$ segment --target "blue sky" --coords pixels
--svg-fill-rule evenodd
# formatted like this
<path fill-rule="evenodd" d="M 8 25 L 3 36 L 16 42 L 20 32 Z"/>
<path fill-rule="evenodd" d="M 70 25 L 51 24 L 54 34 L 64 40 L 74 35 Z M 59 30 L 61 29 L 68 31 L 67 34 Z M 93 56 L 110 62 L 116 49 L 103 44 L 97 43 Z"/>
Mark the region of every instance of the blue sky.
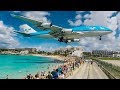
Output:
<path fill-rule="evenodd" d="M 120 39 L 119 35 L 120 31 L 119 29 L 120 27 L 119 20 L 120 22 L 120 13 L 116 11 L 32 11 L 0 11 L 0 33 L 0 47 L 8 48 L 19 47 L 37 47 L 44 50 L 51 50 L 56 49 L 61 47 L 74 46 L 79 46 L 85 49 L 85 50 L 102 49 L 119 49 L 120 44 L 118 43 Z M 32 38 L 24 37 L 20 35 L 14 35 L 9 31 L 15 30 L 19 30 L 20 25 L 27 24 L 36 30 L 36 31 L 39 30 L 38 28 L 27 22 L 11 17 L 10 14 L 14 14 L 12 13 L 22 15 L 31 18 L 35 18 L 39 20 L 39 19 L 45 21 L 52 22 L 52 24 L 60 26 L 66 28 L 70 28 L 83 25 L 100 25 L 108 27 L 114 31 L 113 34 L 105 36 L 101 42 L 99 41 L 97 37 L 91 38 L 82 38 L 80 42 L 76 43 L 77 42 L 73 43 L 66 44 L 61 42 L 61 43 L 54 39 L 52 39 L 46 40 L 48 39 Z M 5 34 L 1 33 L 3 32 L 4 29 Z M 113 45 L 111 44 L 114 43 Z M 6 35 L 6 39 L 5 37 Z M 9 42 L 9 46 L 8 44 Z M 6 33 L 7 32 L 9 33 Z"/>

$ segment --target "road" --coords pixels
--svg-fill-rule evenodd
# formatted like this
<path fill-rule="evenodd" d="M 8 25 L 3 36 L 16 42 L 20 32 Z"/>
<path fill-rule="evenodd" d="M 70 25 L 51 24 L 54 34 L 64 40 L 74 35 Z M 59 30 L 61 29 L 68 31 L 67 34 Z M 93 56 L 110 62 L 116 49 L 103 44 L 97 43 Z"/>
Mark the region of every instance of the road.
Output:
<path fill-rule="evenodd" d="M 68 77 L 67 79 L 108 79 L 108 78 L 105 74 L 98 66 L 95 62 L 92 64 L 89 62 L 90 63 L 86 62 L 85 63 L 81 65 L 79 69 L 75 69 L 77 70 L 73 73 L 73 75 Z"/>

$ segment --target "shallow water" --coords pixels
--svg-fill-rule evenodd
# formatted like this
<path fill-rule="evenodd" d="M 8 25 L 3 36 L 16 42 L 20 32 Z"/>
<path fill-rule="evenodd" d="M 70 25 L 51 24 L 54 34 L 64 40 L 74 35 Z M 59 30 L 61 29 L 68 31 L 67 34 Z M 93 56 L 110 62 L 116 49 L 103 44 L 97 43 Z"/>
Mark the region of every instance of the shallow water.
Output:
<path fill-rule="evenodd" d="M 8 76 L 8 78 L 13 79 L 19 79 L 24 78 L 27 74 L 31 73 L 29 74 L 34 74 L 41 71 L 47 71 L 51 70 L 52 67 L 56 65 L 56 63 L 55 63 L 53 58 L 44 57 L 34 56 L 28 56 L 12 55 L 0 55 L 0 79 L 2 79 L 6 78 L 7 74 Z M 48 69 L 48 65 L 50 68 L 51 69 Z"/>

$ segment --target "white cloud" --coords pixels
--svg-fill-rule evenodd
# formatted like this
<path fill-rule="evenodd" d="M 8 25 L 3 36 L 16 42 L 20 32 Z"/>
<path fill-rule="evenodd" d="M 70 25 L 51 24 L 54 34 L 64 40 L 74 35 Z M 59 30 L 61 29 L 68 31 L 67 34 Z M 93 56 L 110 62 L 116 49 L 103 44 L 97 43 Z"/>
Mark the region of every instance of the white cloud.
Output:
<path fill-rule="evenodd" d="M 117 13 L 119 14 L 113 16 L 114 13 L 116 13 L 116 11 L 90 11 L 90 14 L 88 14 L 86 13 L 82 18 L 86 19 L 84 20 L 85 21 L 81 23 L 84 25 L 98 25 L 107 27 L 111 29 L 112 31 L 113 29 L 113 33 L 103 36 L 102 35 L 102 40 L 99 40 L 99 37 L 91 37 L 81 38 L 80 45 L 81 46 L 86 50 L 88 51 L 96 49 L 103 49 L 116 50 L 120 50 L 120 36 L 117 38 L 115 37 L 116 31 L 119 27 L 120 30 L 120 13 Z M 73 24 L 72 25 L 72 26 L 76 26 L 75 23 L 77 21 L 82 19 L 77 19 L 75 22 L 71 21 L 68 22 Z M 78 11 L 76 16 L 79 15 Z"/>
<path fill-rule="evenodd" d="M 83 17 L 83 18 L 88 19 L 90 18 L 89 15 L 90 14 L 85 14 Z"/>
<path fill-rule="evenodd" d="M 76 15 L 75 19 L 81 19 L 82 18 L 81 14 L 77 14 L 79 15 Z"/>
<path fill-rule="evenodd" d="M 45 42 L 44 43 L 36 46 L 34 47 L 37 48 L 37 49 L 43 51 L 41 50 L 46 51 L 53 51 L 61 47 L 58 47 L 59 44 L 55 43 L 52 43 L 48 42 L 50 43 L 46 42 L 48 43 Z"/>
<path fill-rule="evenodd" d="M 13 48 L 18 46 L 19 44 L 19 43 L 14 37 L 15 35 L 13 31 L 14 31 L 14 28 L 13 27 L 9 27 L 5 25 L 4 25 L 3 21 L 0 21 L 0 48 Z"/>
<path fill-rule="evenodd" d="M 81 20 L 77 20 L 74 22 L 70 20 L 68 20 L 69 24 L 72 26 L 78 26 L 82 24 L 82 21 Z"/>
<path fill-rule="evenodd" d="M 48 17 L 45 17 L 50 15 L 50 13 L 43 11 L 25 11 L 27 12 L 23 12 L 22 14 L 27 17 L 32 19 L 35 20 L 46 22 L 51 22 L 46 18 Z"/>

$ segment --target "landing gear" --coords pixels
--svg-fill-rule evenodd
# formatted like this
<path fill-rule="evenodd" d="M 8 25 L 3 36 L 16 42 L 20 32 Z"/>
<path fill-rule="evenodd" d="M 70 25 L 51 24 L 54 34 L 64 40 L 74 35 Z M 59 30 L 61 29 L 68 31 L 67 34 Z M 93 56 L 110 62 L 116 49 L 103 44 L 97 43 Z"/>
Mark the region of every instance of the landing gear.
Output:
<path fill-rule="evenodd" d="M 63 42 L 63 37 L 60 37 L 58 40 L 58 41 Z"/>
<path fill-rule="evenodd" d="M 68 42 L 68 40 L 65 40 L 66 45 Z"/>
<path fill-rule="evenodd" d="M 100 36 L 99 40 L 103 39 L 101 37 L 103 36 Z"/>

